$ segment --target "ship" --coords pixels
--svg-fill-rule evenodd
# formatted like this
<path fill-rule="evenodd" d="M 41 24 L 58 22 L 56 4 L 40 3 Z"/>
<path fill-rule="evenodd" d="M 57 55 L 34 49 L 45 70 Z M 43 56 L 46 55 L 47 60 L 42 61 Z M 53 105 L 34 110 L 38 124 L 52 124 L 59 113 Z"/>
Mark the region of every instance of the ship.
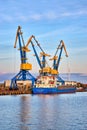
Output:
<path fill-rule="evenodd" d="M 74 85 L 70 84 L 71 85 L 67 84 L 67 86 L 65 83 L 63 84 L 60 82 L 58 80 L 55 76 L 51 75 L 52 76 L 38 76 L 36 81 L 32 89 L 32 93 L 35 94 L 55 94 L 70 93 L 75 93 L 76 91 L 76 87 Z"/>

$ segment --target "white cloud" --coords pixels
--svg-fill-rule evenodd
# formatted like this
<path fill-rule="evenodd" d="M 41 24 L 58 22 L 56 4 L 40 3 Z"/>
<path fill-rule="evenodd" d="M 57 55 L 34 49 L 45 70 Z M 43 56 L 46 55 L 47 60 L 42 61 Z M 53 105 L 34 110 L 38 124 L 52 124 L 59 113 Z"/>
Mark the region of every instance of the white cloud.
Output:
<path fill-rule="evenodd" d="M 29 18 L 35 20 L 39 20 L 43 18 L 43 15 L 39 14 L 32 14 L 34 15 L 30 15 Z"/>
<path fill-rule="evenodd" d="M 87 15 L 87 10 L 83 9 L 83 10 L 74 11 L 72 12 L 68 11 L 64 12 L 66 11 L 62 12 L 57 12 L 57 10 L 55 11 L 50 11 L 52 10 L 45 12 L 40 13 L 36 12 L 35 14 L 35 12 L 27 14 L 23 13 L 19 13 L 21 12 L 17 13 L 13 12 L 13 14 L 5 13 L 1 13 L 0 16 L 0 22 L 7 21 L 7 22 L 11 22 L 20 21 L 20 20 L 24 22 L 25 21 L 36 20 L 34 21 L 41 20 L 46 20 L 44 19 L 50 20 L 54 20 L 60 18 L 70 17 Z"/>
<path fill-rule="evenodd" d="M 48 19 L 54 19 L 58 18 L 58 14 L 54 13 L 56 12 L 50 11 L 46 13 L 43 15 L 43 16 Z"/>
<path fill-rule="evenodd" d="M 65 12 L 60 15 L 66 17 L 73 16 L 78 16 L 87 15 L 87 10 L 79 10 L 81 11 L 69 12 Z"/>
<path fill-rule="evenodd" d="M 0 14 L 0 22 L 7 21 L 8 22 L 12 22 L 13 20 L 13 16 L 5 14 L 1 13 L 3 14 Z"/>
<path fill-rule="evenodd" d="M 87 32 L 86 28 L 80 27 L 78 27 L 74 25 L 74 27 L 71 25 L 63 27 L 62 27 L 59 29 L 53 30 L 49 32 L 47 32 L 43 34 L 38 35 L 37 37 L 41 38 L 40 37 L 42 38 L 52 36 L 57 36 L 55 35 L 62 36 L 66 36 L 66 34 L 68 35 L 75 34 L 73 35 L 78 34 L 80 34 L 84 32 L 85 33 L 87 33 Z M 67 33 L 65 33 L 65 32 L 66 32 Z"/>
<path fill-rule="evenodd" d="M 59 13 L 54 11 L 50 11 L 39 14 L 40 13 L 35 13 L 34 15 L 34 13 L 28 17 L 32 18 L 30 19 L 37 20 L 48 19 L 52 20 L 50 19 L 54 20 L 60 18 L 69 17 L 76 16 L 80 16 L 87 15 L 87 10 L 79 10 L 81 11 L 67 12 L 69 11 Z"/>

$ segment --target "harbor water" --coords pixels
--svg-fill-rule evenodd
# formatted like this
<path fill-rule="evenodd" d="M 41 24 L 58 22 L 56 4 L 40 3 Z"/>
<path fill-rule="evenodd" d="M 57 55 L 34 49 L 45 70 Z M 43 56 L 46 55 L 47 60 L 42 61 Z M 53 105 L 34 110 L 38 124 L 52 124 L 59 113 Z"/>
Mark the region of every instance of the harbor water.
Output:
<path fill-rule="evenodd" d="M 0 96 L 0 130 L 87 130 L 87 92 L 76 92 L 78 93 L 70 94 L 64 94 L 46 95 L 19 95 L 15 96 L 11 95 L 7 96 Z"/>

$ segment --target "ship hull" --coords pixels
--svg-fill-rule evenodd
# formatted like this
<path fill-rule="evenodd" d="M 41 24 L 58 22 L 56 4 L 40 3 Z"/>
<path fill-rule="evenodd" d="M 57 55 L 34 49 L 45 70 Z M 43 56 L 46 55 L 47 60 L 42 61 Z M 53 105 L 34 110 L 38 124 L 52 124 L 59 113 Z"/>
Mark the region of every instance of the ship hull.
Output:
<path fill-rule="evenodd" d="M 61 88 L 63 89 L 55 88 L 33 88 L 32 91 L 33 94 L 56 94 L 69 93 L 75 93 L 76 92 L 76 88 L 74 87 L 70 87 L 72 88 Z"/>

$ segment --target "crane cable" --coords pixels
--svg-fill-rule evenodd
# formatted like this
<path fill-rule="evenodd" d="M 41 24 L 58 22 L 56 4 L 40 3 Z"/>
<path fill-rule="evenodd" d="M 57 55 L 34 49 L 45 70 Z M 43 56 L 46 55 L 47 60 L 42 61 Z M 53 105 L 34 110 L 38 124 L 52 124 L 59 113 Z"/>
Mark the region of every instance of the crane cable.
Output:
<path fill-rule="evenodd" d="M 40 47 L 40 42 L 39 44 L 35 37 L 34 36 L 34 39 L 37 45 L 44 54 L 45 54 L 45 53 L 41 46 Z M 50 67 L 47 61 L 46 60 L 45 58 L 45 63 L 48 64 L 46 65 Z"/>

